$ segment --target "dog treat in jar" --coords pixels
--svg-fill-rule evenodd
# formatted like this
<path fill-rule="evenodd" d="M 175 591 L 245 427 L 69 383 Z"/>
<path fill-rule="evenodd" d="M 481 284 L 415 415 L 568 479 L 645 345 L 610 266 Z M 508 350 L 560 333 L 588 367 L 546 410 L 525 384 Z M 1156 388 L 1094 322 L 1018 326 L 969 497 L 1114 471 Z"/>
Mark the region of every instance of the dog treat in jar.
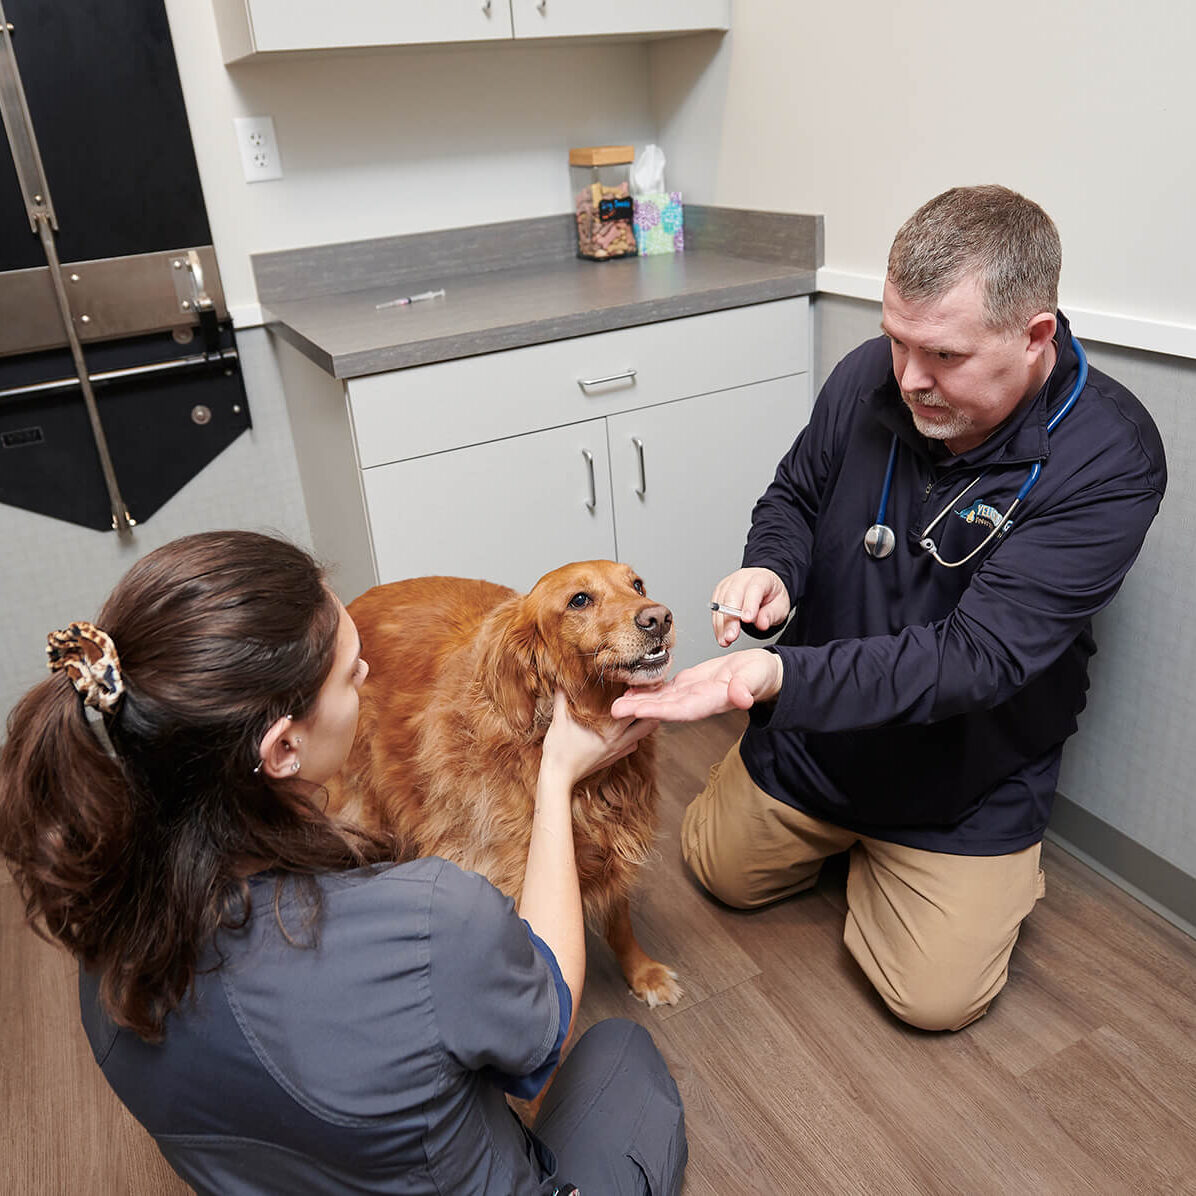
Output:
<path fill-rule="evenodd" d="M 633 204 L 630 194 L 629 174 L 634 152 L 632 146 L 596 146 L 570 149 L 570 172 L 575 204 L 579 256 L 588 259 L 603 260 L 636 254 Z"/>

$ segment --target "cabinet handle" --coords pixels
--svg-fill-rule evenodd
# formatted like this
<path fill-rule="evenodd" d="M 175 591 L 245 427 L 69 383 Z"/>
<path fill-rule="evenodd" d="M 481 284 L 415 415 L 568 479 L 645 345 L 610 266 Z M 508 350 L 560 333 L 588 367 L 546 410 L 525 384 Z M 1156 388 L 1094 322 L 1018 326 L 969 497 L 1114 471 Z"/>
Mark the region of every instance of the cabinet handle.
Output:
<path fill-rule="evenodd" d="M 643 441 L 637 437 L 632 437 L 632 442 L 637 451 L 640 482 L 639 486 L 635 489 L 635 493 L 642 499 L 646 496 L 646 478 L 644 452 Z"/>
<path fill-rule="evenodd" d="M 586 462 L 588 474 L 589 498 L 585 505 L 589 511 L 594 512 L 596 508 L 596 487 L 593 457 L 592 453 L 586 449 L 582 449 L 582 454 Z"/>
<path fill-rule="evenodd" d="M 486 0 L 482 5 L 482 11 L 488 18 L 491 14 L 492 0 Z"/>
<path fill-rule="evenodd" d="M 637 374 L 637 369 L 628 369 L 626 371 L 608 376 L 592 379 L 578 379 L 578 385 L 583 389 L 622 380 L 634 379 Z"/>
<path fill-rule="evenodd" d="M 537 5 L 538 10 L 543 14 L 546 15 L 547 4 L 547 0 L 541 0 Z"/>

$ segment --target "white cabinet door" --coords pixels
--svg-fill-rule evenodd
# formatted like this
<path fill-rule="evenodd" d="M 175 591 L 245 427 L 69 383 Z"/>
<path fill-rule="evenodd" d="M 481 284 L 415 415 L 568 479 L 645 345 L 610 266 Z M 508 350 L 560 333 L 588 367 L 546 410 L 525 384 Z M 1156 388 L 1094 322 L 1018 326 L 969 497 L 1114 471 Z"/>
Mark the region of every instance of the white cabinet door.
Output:
<path fill-rule="evenodd" d="M 730 0 L 578 0 L 510 0 L 516 38 L 533 38 L 617 34 L 640 35 L 704 29 L 730 29 Z"/>
<path fill-rule="evenodd" d="M 573 560 L 615 558 L 605 420 L 600 419 L 367 469 L 362 474 L 379 583 L 426 575 L 478 577 L 526 592 L 544 573 Z"/>
<path fill-rule="evenodd" d="M 709 603 L 714 584 L 739 566 L 754 503 L 773 478 L 777 464 L 807 419 L 809 375 L 803 373 L 608 418 L 613 503 L 619 559 L 633 566 L 644 579 L 648 593 L 672 609 L 677 627 L 676 669 L 720 653 L 711 630 Z"/>
<path fill-rule="evenodd" d="M 501 39 L 511 39 L 512 27 L 508 0 L 385 0 L 339 0 L 331 6 L 324 0 L 216 0 L 216 16 L 226 63 L 255 54 L 289 51 Z"/>

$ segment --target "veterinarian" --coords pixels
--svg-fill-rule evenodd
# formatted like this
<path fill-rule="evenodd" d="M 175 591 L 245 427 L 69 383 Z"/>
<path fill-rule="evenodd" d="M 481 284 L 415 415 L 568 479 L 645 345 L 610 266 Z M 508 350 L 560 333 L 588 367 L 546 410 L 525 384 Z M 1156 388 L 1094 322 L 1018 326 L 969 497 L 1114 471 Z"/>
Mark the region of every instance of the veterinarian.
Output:
<path fill-rule="evenodd" d="M 509 1107 L 505 1094 L 534 1098 L 557 1066 L 582 989 L 586 956 L 569 805 L 574 782 L 631 751 L 654 724 L 627 720 L 602 737 L 573 723 L 560 696 L 544 744 L 520 911 L 483 878 L 434 857 L 393 864 L 403 850 L 323 814 L 322 785 L 343 765 L 353 740 L 366 664 L 355 625 L 307 554 L 283 542 L 244 531 L 186 537 L 150 553 L 129 570 L 94 624 L 77 623 L 48 637 L 51 675 L 17 704 L 0 761 L 0 843 L 35 923 L 79 957 L 82 1022 L 103 1074 L 182 1178 L 200 1193 L 343 1192 L 610 1194 L 679 1191 L 687 1154 L 678 1089 L 645 1029 L 624 1020 L 601 1021 L 578 1040 L 548 1091 L 533 1135 Z"/>
<path fill-rule="evenodd" d="M 713 599 L 743 616 L 713 615 L 718 643 L 782 630 L 776 645 L 728 654 L 684 671 L 656 692 L 631 692 L 612 706 L 615 715 L 688 721 L 735 708 L 750 709 L 750 725 L 687 811 L 681 832 L 684 859 L 707 890 L 734 907 L 759 907 L 811 887 L 826 857 L 850 850 L 845 944 L 893 1013 L 925 1030 L 959 1029 L 983 1014 L 1004 984 L 1020 925 L 1045 890 L 1039 858 L 1065 743 L 1085 703 L 1094 616 L 1110 602 L 1136 557 L 1163 495 L 1166 473 L 1162 442 L 1148 413 L 1124 387 L 1087 365 L 1056 300 L 1062 253 L 1056 228 L 1042 208 L 1004 187 L 955 188 L 925 203 L 901 228 L 891 246 L 883 295 L 882 336 L 855 349 L 831 373 L 803 430 L 753 511 L 742 567 L 715 586 Z"/>

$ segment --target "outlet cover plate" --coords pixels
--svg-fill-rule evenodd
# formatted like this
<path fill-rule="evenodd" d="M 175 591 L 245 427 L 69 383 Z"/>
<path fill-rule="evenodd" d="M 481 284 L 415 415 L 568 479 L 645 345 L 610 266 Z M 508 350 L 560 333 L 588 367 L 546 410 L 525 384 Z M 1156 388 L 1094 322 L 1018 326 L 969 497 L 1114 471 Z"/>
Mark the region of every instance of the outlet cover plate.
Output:
<path fill-rule="evenodd" d="M 247 182 L 259 182 L 283 178 L 276 136 L 272 116 L 257 116 L 235 117 L 233 120 L 245 178 Z"/>

